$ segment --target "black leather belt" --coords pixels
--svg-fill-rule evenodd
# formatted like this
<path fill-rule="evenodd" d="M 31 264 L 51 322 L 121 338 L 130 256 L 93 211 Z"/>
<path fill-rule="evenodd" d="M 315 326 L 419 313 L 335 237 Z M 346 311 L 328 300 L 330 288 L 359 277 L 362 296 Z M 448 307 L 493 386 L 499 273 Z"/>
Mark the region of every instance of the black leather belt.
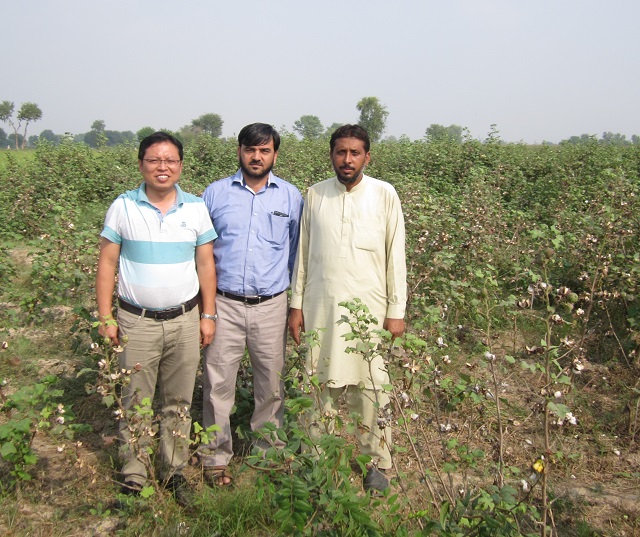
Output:
<path fill-rule="evenodd" d="M 192 310 L 198 303 L 198 294 L 194 297 L 181 305 L 175 307 L 162 310 L 156 310 L 142 309 L 125 301 L 120 298 L 118 300 L 120 308 L 135 315 L 141 315 L 147 318 L 151 318 L 160 321 L 170 320 L 178 317 Z"/>
<path fill-rule="evenodd" d="M 256 305 L 281 295 L 284 291 L 277 293 L 273 295 L 248 297 L 237 295 L 217 289 L 217 294 L 230 299 L 236 301 L 242 302 L 249 305 Z"/>

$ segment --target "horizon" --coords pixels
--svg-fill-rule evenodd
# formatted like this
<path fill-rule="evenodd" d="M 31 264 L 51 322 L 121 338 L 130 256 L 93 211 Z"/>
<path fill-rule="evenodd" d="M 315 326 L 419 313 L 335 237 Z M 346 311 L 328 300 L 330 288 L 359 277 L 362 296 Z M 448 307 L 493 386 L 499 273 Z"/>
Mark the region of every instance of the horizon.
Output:
<path fill-rule="evenodd" d="M 365 96 L 376 96 L 389 112 L 384 137 L 422 139 L 429 125 L 462 126 L 475 139 L 484 139 L 494 124 L 503 142 L 554 143 L 585 134 L 599 138 L 607 131 L 628 138 L 640 133 L 638 101 L 640 42 L 636 37 L 635 22 L 640 19 L 640 2 L 617 0 L 606 4 L 593 0 L 541 0 L 535 3 L 517 3 L 507 0 L 457 0 L 444 4 L 431 0 L 408 0 L 392 5 L 382 0 L 325 1 L 321 4 L 280 0 L 268 5 L 252 0 L 240 4 L 195 2 L 179 6 L 165 0 L 130 2 L 115 0 L 108 5 L 66 0 L 63 4 L 49 0 L 34 0 L 28 3 L 11 3 L 3 7 L 8 42 L 21 44 L 3 57 L 4 73 L 0 99 L 16 103 L 34 102 L 42 109 L 43 119 L 30 125 L 30 135 L 50 130 L 57 134 L 89 132 L 93 121 L 103 120 L 107 130 L 136 132 L 145 126 L 176 131 L 205 113 L 217 113 L 224 121 L 222 136 L 233 137 L 246 124 L 261 121 L 292 132 L 294 122 L 304 115 L 316 115 L 326 128 L 334 123 L 354 123 L 358 121 L 357 102 Z"/>

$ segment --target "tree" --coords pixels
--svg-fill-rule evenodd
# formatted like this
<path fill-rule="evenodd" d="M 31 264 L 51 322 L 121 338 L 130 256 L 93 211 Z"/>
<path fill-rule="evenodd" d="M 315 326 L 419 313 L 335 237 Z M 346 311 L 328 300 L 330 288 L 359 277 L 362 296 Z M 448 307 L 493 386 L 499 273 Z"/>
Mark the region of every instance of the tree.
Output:
<path fill-rule="evenodd" d="M 8 141 L 7 135 L 5 131 L 4 130 L 0 128 L 0 148 L 4 148 Z"/>
<path fill-rule="evenodd" d="M 562 141 L 559 143 L 564 144 L 578 145 L 583 144 L 592 144 L 597 143 L 596 135 L 583 134 L 580 136 L 575 136 L 577 135 L 572 136 L 568 139 Z"/>
<path fill-rule="evenodd" d="M 620 134 L 621 133 L 604 132 L 600 141 L 603 145 L 612 145 L 619 146 L 630 145 L 630 142 L 626 139 L 626 135 Z"/>
<path fill-rule="evenodd" d="M 448 141 L 458 143 L 462 143 L 462 136 L 463 128 L 457 125 L 451 125 L 447 127 L 437 124 L 431 124 L 426 130 L 426 136 L 429 141 Z"/>
<path fill-rule="evenodd" d="M 95 120 L 92 124 L 91 126 L 91 130 L 96 132 L 99 133 L 104 133 L 106 129 L 106 124 L 104 120 Z"/>
<path fill-rule="evenodd" d="M 107 146 L 112 146 L 121 145 L 129 143 L 131 144 L 135 142 L 137 136 L 131 131 L 118 131 L 106 130 L 105 134 L 107 141 Z"/>
<path fill-rule="evenodd" d="M 320 138 L 324 132 L 324 128 L 319 118 L 314 115 L 303 115 L 293 124 L 293 130 L 299 134 L 304 139 L 314 140 Z"/>
<path fill-rule="evenodd" d="M 14 102 L 4 101 L 0 105 L 0 121 L 10 124 L 14 132 L 15 148 L 19 149 L 18 140 L 22 140 L 22 148 L 26 147 L 27 135 L 27 129 L 30 122 L 36 121 L 42 119 L 42 112 L 36 103 L 27 102 L 23 103 L 17 115 L 15 120 L 12 119 L 15 108 Z M 24 123 L 24 133 L 19 137 L 19 131 Z"/>
<path fill-rule="evenodd" d="M 174 135 L 185 145 L 189 144 L 195 140 L 198 136 L 203 134 L 204 132 L 201 128 L 195 127 L 191 124 L 187 124 L 180 128 Z M 171 132 L 165 129 L 159 129 L 165 132 Z"/>
<path fill-rule="evenodd" d="M 43 130 L 40 134 L 37 139 L 38 142 L 45 141 L 45 140 L 51 143 L 56 146 L 60 145 L 64 135 L 55 134 L 52 130 L 48 129 L 47 130 Z"/>
<path fill-rule="evenodd" d="M 206 133 L 213 137 L 219 137 L 222 132 L 223 121 L 220 115 L 212 113 L 208 113 L 200 116 L 199 118 L 193 120 L 191 124 L 194 128 Z"/>
<path fill-rule="evenodd" d="M 363 97 L 358 103 L 356 107 L 360 114 L 358 124 L 367 130 L 372 141 L 377 142 L 381 137 L 386 127 L 386 123 L 388 112 L 385 106 L 379 102 L 378 97 Z"/>
<path fill-rule="evenodd" d="M 99 147 L 103 147 L 107 145 L 108 139 L 106 133 L 106 126 L 105 121 L 101 120 L 95 120 L 91 126 L 91 130 L 84 135 L 84 142 L 91 147 L 95 148 Z"/>
<path fill-rule="evenodd" d="M 42 140 L 46 140 L 50 142 L 56 143 L 58 142 L 58 138 L 52 130 L 48 129 L 42 131 L 39 137 Z"/>
<path fill-rule="evenodd" d="M 150 126 L 146 126 L 137 131 L 136 134 L 139 142 L 148 136 L 156 132 L 156 130 Z"/>
<path fill-rule="evenodd" d="M 119 145 L 136 143 L 136 135 L 131 131 L 121 131 L 107 130 L 104 120 L 95 120 L 91 126 L 91 130 L 82 136 L 82 141 L 91 147 L 97 148 L 102 147 L 111 147 Z M 152 128 L 150 132 L 154 132 Z"/>
<path fill-rule="evenodd" d="M 8 101 L 4 100 L 0 105 L 0 121 L 10 124 L 14 131 L 14 138 L 16 145 L 16 149 L 18 149 L 17 141 L 17 137 L 18 131 L 16 125 L 11 118 L 12 118 L 15 106 L 13 102 Z"/>
<path fill-rule="evenodd" d="M 29 123 L 40 120 L 43 114 L 41 110 L 37 104 L 30 102 L 26 102 L 22 104 L 17 116 L 19 122 L 24 122 L 23 140 L 23 144 L 22 148 L 26 147 L 27 135 L 27 130 Z"/>
<path fill-rule="evenodd" d="M 333 133 L 334 132 L 339 128 L 345 124 L 343 123 L 335 122 L 327 128 L 324 134 L 324 137 L 329 138 L 330 138 Z"/>

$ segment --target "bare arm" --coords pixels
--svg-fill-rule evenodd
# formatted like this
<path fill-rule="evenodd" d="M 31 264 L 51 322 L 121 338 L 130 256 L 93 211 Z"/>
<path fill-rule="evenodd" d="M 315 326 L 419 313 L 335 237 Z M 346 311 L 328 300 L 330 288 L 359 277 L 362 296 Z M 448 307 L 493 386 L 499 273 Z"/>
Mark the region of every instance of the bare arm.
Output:
<path fill-rule="evenodd" d="M 216 306 L 215 302 L 217 282 L 213 252 L 213 241 L 196 247 L 196 265 L 200 290 L 202 309 L 201 313 L 212 315 L 216 313 Z M 210 319 L 200 319 L 201 346 L 204 347 L 211 343 L 215 334 L 216 325 L 214 321 Z"/>
<path fill-rule="evenodd" d="M 112 313 L 113 304 L 112 303 L 115 284 L 115 279 L 120 252 L 120 245 L 114 243 L 102 237 L 100 241 L 100 250 L 96 280 L 96 290 L 98 310 L 98 315 L 100 323 L 99 332 L 101 336 L 110 338 L 113 345 L 119 345 L 118 330 L 117 324 L 113 318 Z"/>

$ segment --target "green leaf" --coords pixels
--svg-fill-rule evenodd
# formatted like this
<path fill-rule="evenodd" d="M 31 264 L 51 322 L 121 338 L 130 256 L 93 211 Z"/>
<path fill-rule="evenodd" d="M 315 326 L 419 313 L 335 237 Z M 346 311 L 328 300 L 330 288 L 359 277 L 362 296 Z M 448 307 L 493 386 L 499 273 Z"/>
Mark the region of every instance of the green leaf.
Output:
<path fill-rule="evenodd" d="M 456 471 L 457 469 L 457 464 L 448 462 L 444 463 L 442 467 L 442 471 L 445 473 L 452 473 Z"/>
<path fill-rule="evenodd" d="M 548 402 L 547 407 L 548 409 L 560 418 L 564 418 L 569 412 L 571 412 L 570 408 L 563 404 L 556 403 L 552 402 Z"/>
<path fill-rule="evenodd" d="M 94 369 L 90 368 L 83 368 L 76 374 L 76 378 L 78 378 L 83 375 L 90 373 L 96 373 L 96 371 Z"/>
<path fill-rule="evenodd" d="M 299 512 L 312 512 L 313 510 L 312 506 L 306 501 L 300 500 L 294 500 L 293 503 L 293 507 Z"/>
<path fill-rule="evenodd" d="M 155 490 L 153 486 L 147 486 L 143 487 L 140 493 L 140 496 L 146 499 L 150 498 L 151 497 L 155 494 Z"/>
<path fill-rule="evenodd" d="M 23 456 L 24 464 L 27 465 L 35 465 L 38 460 L 38 456 L 33 453 L 29 453 L 31 454 L 26 454 Z"/>
<path fill-rule="evenodd" d="M 16 453 L 17 453 L 17 450 L 13 442 L 6 442 L 1 446 L 0 450 L 0 454 L 3 458 L 7 459 L 7 457 Z"/>

